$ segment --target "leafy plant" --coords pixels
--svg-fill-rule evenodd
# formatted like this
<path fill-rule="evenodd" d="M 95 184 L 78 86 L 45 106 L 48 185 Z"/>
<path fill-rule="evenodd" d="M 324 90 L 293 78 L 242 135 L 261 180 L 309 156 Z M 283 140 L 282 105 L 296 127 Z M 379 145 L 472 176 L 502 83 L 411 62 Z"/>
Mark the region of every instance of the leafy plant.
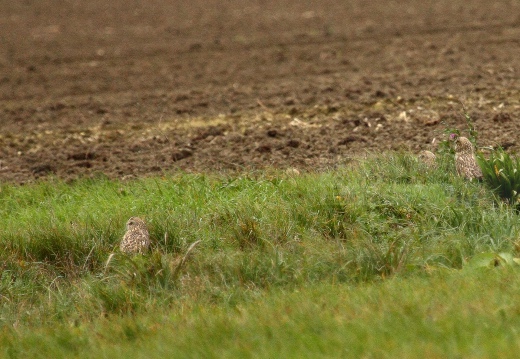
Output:
<path fill-rule="evenodd" d="M 520 159 L 512 157 L 501 148 L 498 148 L 492 152 L 488 159 L 481 154 L 477 154 L 477 159 L 483 172 L 484 180 L 490 188 L 496 192 L 499 197 L 518 209 L 520 206 Z"/>
<path fill-rule="evenodd" d="M 502 266 L 515 266 L 520 264 L 520 258 L 515 258 L 512 254 L 505 252 L 498 253 L 490 252 L 484 252 L 476 255 L 466 262 L 464 264 L 464 269 L 468 270 L 472 270 L 480 268 L 492 268 Z"/>

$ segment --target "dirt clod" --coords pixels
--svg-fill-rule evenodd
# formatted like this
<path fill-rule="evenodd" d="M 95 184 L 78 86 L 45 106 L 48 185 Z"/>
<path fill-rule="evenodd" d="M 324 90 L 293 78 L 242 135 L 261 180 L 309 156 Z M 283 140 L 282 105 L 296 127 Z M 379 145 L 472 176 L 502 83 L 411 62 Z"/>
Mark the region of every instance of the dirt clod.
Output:
<path fill-rule="evenodd" d="M 175 161 L 179 161 L 192 156 L 193 155 L 193 151 L 189 149 L 182 149 L 177 151 L 172 154 L 172 160 Z"/>

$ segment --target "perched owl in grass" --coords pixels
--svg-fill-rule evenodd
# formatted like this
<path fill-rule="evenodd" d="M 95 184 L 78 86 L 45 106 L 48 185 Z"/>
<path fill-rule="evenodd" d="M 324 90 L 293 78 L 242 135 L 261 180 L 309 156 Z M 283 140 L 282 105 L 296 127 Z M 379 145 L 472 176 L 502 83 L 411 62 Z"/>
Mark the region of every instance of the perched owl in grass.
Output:
<path fill-rule="evenodd" d="M 420 152 L 418 157 L 427 167 L 431 168 L 435 167 L 435 162 L 436 158 L 435 154 L 430 151 L 426 150 L 424 150 Z"/>
<path fill-rule="evenodd" d="M 132 217 L 127 221 L 126 226 L 127 231 L 125 234 L 120 244 L 120 249 L 122 253 L 129 254 L 141 254 L 147 252 L 150 245 L 150 241 L 149 234 L 146 224 L 141 218 L 137 217 Z"/>
<path fill-rule="evenodd" d="M 481 180 L 483 176 L 482 171 L 476 160 L 473 144 L 465 137 L 459 137 L 453 133 L 449 138 L 454 141 L 455 151 L 455 164 L 458 175 L 470 180 L 474 179 Z"/>

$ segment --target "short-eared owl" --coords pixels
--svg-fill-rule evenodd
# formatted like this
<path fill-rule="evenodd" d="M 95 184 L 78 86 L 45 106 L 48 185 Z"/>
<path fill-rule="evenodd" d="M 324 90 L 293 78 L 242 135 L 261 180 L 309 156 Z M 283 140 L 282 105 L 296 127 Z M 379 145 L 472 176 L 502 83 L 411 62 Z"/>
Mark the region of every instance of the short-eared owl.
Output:
<path fill-rule="evenodd" d="M 127 254 L 146 253 L 150 245 L 150 241 L 149 234 L 146 224 L 141 218 L 137 217 L 132 217 L 127 221 L 126 226 L 127 231 L 125 234 L 120 244 L 120 249 L 123 253 Z"/>
<path fill-rule="evenodd" d="M 426 166 L 431 168 L 435 166 L 435 162 L 436 158 L 435 154 L 430 151 L 426 150 L 424 150 L 420 152 L 418 157 Z"/>
<path fill-rule="evenodd" d="M 470 180 L 475 179 L 481 180 L 483 176 L 482 171 L 476 160 L 473 144 L 465 137 L 459 137 L 455 135 L 451 135 L 450 138 L 454 141 L 455 149 L 455 164 L 458 175 L 466 178 Z"/>

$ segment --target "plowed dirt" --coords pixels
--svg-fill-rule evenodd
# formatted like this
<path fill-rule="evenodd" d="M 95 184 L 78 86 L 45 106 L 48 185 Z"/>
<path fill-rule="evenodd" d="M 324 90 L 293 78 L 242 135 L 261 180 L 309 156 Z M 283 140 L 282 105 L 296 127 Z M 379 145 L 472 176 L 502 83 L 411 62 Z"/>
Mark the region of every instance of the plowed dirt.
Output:
<path fill-rule="evenodd" d="M 479 145 L 501 145 L 514 150 L 519 150 L 520 90 L 520 4 L 519 0 L 351 1 L 247 0 L 137 1 L 26 0 L 1 2 L 0 20 L 0 182 L 25 183 L 47 175 L 70 179 L 103 173 L 112 178 L 140 176 L 180 170 L 195 171 L 256 169 L 267 167 L 309 169 L 329 168 L 368 151 L 435 149 L 432 139 L 442 140 L 446 127 L 467 128 L 460 101 L 464 103 L 479 132 Z"/>

